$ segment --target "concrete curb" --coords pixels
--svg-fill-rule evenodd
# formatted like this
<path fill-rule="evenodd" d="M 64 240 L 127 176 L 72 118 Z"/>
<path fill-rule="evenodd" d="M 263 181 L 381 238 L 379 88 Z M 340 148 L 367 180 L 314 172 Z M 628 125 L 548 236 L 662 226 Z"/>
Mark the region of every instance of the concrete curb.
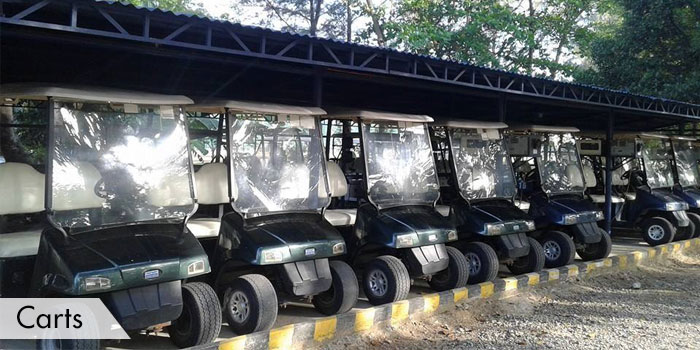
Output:
<path fill-rule="evenodd" d="M 354 311 L 339 315 L 289 325 L 267 331 L 240 336 L 216 343 L 199 346 L 191 349 L 204 350 L 270 350 L 300 348 L 319 345 L 328 340 L 357 333 L 389 327 L 395 327 L 410 317 L 435 313 L 454 309 L 456 304 L 469 300 L 490 298 L 495 296 L 514 294 L 523 289 L 564 280 L 604 273 L 608 273 L 638 265 L 643 262 L 661 260 L 690 248 L 700 248 L 700 238 L 688 240 L 642 249 L 626 254 L 588 262 L 580 262 L 554 269 L 546 269 L 540 272 L 505 278 L 443 292 L 435 293 L 361 310 Z"/>

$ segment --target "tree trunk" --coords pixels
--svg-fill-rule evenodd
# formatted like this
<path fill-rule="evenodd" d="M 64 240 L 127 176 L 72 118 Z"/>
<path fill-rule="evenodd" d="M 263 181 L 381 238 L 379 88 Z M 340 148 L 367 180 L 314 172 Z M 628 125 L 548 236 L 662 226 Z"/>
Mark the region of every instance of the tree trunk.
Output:
<path fill-rule="evenodd" d="M 352 42 L 352 24 L 353 20 L 351 4 L 351 0 L 347 0 L 345 1 L 346 13 L 346 41 L 348 42 Z"/>
<path fill-rule="evenodd" d="M 379 46 L 385 46 L 385 38 L 382 25 L 381 27 L 380 19 L 378 15 L 374 9 L 374 7 L 371 2 L 371 0 L 366 0 L 367 11 L 371 18 L 372 22 L 372 29 L 377 37 L 377 41 Z"/>

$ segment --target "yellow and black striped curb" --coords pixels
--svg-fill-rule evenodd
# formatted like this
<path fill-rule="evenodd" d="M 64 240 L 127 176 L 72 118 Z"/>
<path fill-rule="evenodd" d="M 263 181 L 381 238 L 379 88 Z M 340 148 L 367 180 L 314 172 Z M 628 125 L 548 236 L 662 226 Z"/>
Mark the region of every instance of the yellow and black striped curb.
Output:
<path fill-rule="evenodd" d="M 424 295 L 405 300 L 361 310 L 352 311 L 344 314 L 297 323 L 266 331 L 240 336 L 219 342 L 200 346 L 193 348 L 199 350 L 268 350 L 300 348 L 317 345 L 334 338 L 381 328 L 396 326 L 410 317 L 453 309 L 456 304 L 472 299 L 484 299 L 499 294 L 517 293 L 518 290 L 562 280 L 588 276 L 592 274 L 610 272 L 638 265 L 642 262 L 658 260 L 692 247 L 700 249 L 700 238 L 699 238 L 642 249 L 629 253 L 589 262 L 580 262 L 554 269 L 546 269 L 540 272 L 499 279 L 493 281 L 437 293 Z"/>

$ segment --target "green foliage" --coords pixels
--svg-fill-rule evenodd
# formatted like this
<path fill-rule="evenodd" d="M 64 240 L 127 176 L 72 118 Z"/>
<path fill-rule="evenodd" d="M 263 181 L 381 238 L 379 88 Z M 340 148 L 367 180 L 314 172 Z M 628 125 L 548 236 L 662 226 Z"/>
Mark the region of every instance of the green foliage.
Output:
<path fill-rule="evenodd" d="M 700 103 L 700 2 L 695 0 L 617 0 L 618 8 L 611 12 L 618 20 L 598 30 L 584 54 L 591 59 L 592 67 L 577 74 L 576 78 L 580 81 L 638 93 L 657 96 L 691 102 Z"/>
<path fill-rule="evenodd" d="M 156 8 L 177 13 L 196 14 L 202 16 L 206 16 L 207 14 L 203 7 L 203 3 L 191 0 L 125 0 L 125 2 L 138 6 Z"/>

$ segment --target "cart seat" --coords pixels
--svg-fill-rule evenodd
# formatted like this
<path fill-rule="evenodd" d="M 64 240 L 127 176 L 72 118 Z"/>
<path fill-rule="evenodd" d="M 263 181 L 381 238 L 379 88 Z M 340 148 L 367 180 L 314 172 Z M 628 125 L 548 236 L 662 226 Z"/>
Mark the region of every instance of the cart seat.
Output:
<path fill-rule="evenodd" d="M 605 203 L 605 195 L 600 195 L 590 194 L 589 196 L 592 201 L 597 204 Z M 616 196 L 612 196 L 612 203 L 622 203 L 626 200 L 624 198 Z"/>
<path fill-rule="evenodd" d="M 625 199 L 628 200 L 632 201 L 636 200 L 636 192 L 625 192 L 624 195 Z"/>
<path fill-rule="evenodd" d="M 325 219 L 334 226 L 350 226 L 355 224 L 356 219 L 356 215 L 357 209 L 329 209 L 325 211 L 324 216 Z"/>
<path fill-rule="evenodd" d="M 450 206 L 442 205 L 436 205 L 436 209 L 442 216 L 447 217 L 449 216 L 450 210 Z"/>
<path fill-rule="evenodd" d="M 520 209 L 526 212 L 529 211 L 530 205 L 530 203 L 526 201 L 518 200 L 514 200 L 514 204 Z"/>
<path fill-rule="evenodd" d="M 44 175 L 39 172 L 29 165 L 22 163 L 8 162 L 0 165 L 0 215 L 37 213 L 44 210 L 44 194 L 45 190 Z"/>
<path fill-rule="evenodd" d="M 194 236 L 199 239 L 204 238 L 209 238 L 218 237 L 221 224 L 221 220 L 218 218 L 198 218 L 194 219 L 190 219 L 187 224 L 187 227 Z"/>
<path fill-rule="evenodd" d="M 25 231 L 12 233 L 0 234 L 0 259 L 11 258 L 36 255 L 38 251 L 41 234 L 42 230 L 34 230 L 30 231 Z"/>

